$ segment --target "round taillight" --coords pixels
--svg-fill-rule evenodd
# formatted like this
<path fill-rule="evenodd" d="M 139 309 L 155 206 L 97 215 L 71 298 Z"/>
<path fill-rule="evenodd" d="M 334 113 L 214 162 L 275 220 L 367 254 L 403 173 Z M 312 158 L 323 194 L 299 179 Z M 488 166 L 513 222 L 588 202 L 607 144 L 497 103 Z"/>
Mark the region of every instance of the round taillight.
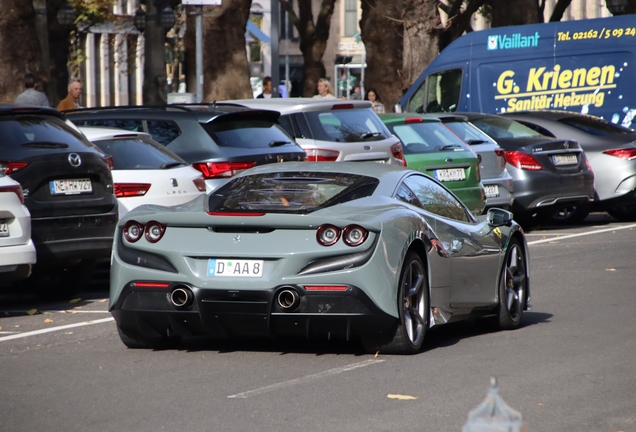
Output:
<path fill-rule="evenodd" d="M 124 236 L 127 241 L 133 243 L 137 241 L 141 238 L 143 234 L 144 228 L 141 224 L 135 221 L 128 221 L 124 227 Z"/>
<path fill-rule="evenodd" d="M 158 242 L 162 237 L 165 231 L 165 226 L 155 221 L 151 221 L 146 224 L 145 231 L 145 236 L 147 240 L 152 243 Z"/>
<path fill-rule="evenodd" d="M 343 231 L 343 241 L 349 246 L 357 246 L 361 245 L 365 241 L 368 236 L 368 231 L 362 227 L 357 225 L 350 225 L 345 227 Z"/>
<path fill-rule="evenodd" d="M 340 237 L 340 230 L 336 226 L 327 224 L 328 225 L 323 225 L 318 228 L 317 235 L 317 240 L 321 245 L 326 246 L 330 246 L 336 243 Z"/>

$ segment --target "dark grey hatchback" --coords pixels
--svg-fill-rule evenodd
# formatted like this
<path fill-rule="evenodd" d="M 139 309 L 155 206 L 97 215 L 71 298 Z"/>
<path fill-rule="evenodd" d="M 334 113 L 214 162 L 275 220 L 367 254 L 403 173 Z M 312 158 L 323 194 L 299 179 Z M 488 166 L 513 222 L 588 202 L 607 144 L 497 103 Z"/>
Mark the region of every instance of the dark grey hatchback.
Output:
<path fill-rule="evenodd" d="M 68 118 L 77 126 L 100 126 L 115 127 L 133 131 L 149 133 L 155 139 L 201 172 L 205 179 L 207 192 L 211 192 L 239 172 L 257 165 L 290 161 L 302 161 L 306 159 L 305 151 L 276 123 L 280 114 L 274 111 L 246 108 L 235 104 L 213 103 L 215 104 L 169 105 L 156 107 L 136 106 L 83 109 L 65 112 Z"/>
<path fill-rule="evenodd" d="M 62 114 L 51 108 L 0 105 L 0 170 L 20 183 L 24 192 L 25 204 L 31 213 L 32 239 L 36 247 L 37 259 L 32 276 L 22 283 L 40 293 L 49 296 L 62 296 L 71 295 L 84 287 L 90 280 L 95 260 L 110 257 L 114 231 L 118 219 L 117 206 L 110 167 L 112 160 L 67 122 Z"/>

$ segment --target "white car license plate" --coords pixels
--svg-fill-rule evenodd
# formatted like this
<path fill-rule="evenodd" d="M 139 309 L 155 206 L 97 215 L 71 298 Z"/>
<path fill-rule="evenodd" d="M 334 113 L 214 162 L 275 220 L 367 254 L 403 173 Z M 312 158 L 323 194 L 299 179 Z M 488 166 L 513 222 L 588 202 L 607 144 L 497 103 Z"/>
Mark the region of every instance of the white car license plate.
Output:
<path fill-rule="evenodd" d="M 555 155 L 554 158 L 554 164 L 558 166 L 563 165 L 569 165 L 576 164 L 578 163 L 578 159 L 576 154 L 571 154 L 573 155 Z"/>
<path fill-rule="evenodd" d="M 497 197 L 499 196 L 499 192 L 498 185 L 485 185 L 485 194 L 487 198 L 490 197 Z"/>
<path fill-rule="evenodd" d="M 9 232 L 7 222 L 6 224 L 6 220 L 0 220 L 0 237 L 5 237 L 9 236 Z"/>
<path fill-rule="evenodd" d="M 262 277 L 264 260 L 231 260 L 209 259 L 207 272 L 209 277 L 220 277 L 224 276 L 229 277 Z"/>
<path fill-rule="evenodd" d="M 92 193 L 92 184 L 90 179 L 67 179 L 63 180 L 54 180 L 50 181 L 50 190 L 52 195 L 72 195 L 79 194 Z"/>
<path fill-rule="evenodd" d="M 466 179 L 465 170 L 462 168 L 456 168 L 454 169 L 444 169 L 434 170 L 434 174 L 436 179 L 443 182 L 446 181 L 461 181 Z"/>

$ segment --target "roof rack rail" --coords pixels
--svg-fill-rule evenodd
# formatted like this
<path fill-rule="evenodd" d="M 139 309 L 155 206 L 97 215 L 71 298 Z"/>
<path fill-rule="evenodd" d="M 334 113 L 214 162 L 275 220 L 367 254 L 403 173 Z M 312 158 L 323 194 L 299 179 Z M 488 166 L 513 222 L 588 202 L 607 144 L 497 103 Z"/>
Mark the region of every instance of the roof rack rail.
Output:
<path fill-rule="evenodd" d="M 131 105 L 113 106 L 95 107 L 79 108 L 71 110 L 66 110 L 62 112 L 65 114 L 71 114 L 75 113 L 96 111 L 115 110 L 130 110 L 159 109 L 174 108 L 181 109 L 186 112 L 188 110 L 184 107 L 180 107 L 179 105 L 166 104 L 162 105 Z"/>

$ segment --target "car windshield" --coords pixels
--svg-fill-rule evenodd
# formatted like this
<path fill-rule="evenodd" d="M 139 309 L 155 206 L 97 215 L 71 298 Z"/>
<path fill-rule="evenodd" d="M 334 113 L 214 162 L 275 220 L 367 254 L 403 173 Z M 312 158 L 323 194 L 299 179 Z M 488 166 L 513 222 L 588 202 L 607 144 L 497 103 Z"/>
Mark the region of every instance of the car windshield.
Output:
<path fill-rule="evenodd" d="M 495 139 L 504 138 L 516 138 L 539 137 L 543 137 L 543 135 L 518 122 L 502 117 L 485 117 L 471 120 L 471 123 L 491 137 Z"/>
<path fill-rule="evenodd" d="M 123 137 L 107 140 L 95 141 L 94 143 L 106 153 L 112 156 L 115 170 L 133 170 L 164 169 L 187 165 L 184 161 L 162 146 L 153 142 L 134 137 L 125 138 Z"/>
<path fill-rule="evenodd" d="M 314 139 L 323 141 L 342 142 L 360 142 L 384 140 L 391 135 L 377 115 L 371 108 L 345 108 L 343 109 L 335 109 L 320 111 L 314 111 L 306 112 L 305 116 L 310 126 Z"/>
<path fill-rule="evenodd" d="M 627 134 L 634 133 L 634 131 L 619 125 L 616 125 L 602 120 L 589 117 L 569 117 L 565 118 L 559 119 L 560 122 L 575 128 L 592 135 L 599 136 L 604 136 L 620 134 Z"/>
<path fill-rule="evenodd" d="M 71 151 L 86 151 L 87 147 L 91 146 L 79 132 L 69 126 L 62 120 L 56 117 L 32 116 L 24 116 L 16 117 L 3 117 L 0 121 L 0 135 L 2 138 L 0 141 L 0 148 L 14 149 L 19 146 L 33 148 L 58 148 Z"/>
<path fill-rule="evenodd" d="M 479 129 L 468 122 L 460 121 L 450 121 L 444 123 L 445 125 L 461 138 L 465 142 L 470 145 L 487 144 L 495 144 L 491 138 Z"/>
<path fill-rule="evenodd" d="M 250 175 L 234 179 L 210 195 L 209 204 L 209 212 L 252 212 L 293 213 L 307 214 L 322 208 L 372 195 L 379 182 L 377 178 L 343 173 L 305 172 L 281 172 Z"/>
<path fill-rule="evenodd" d="M 219 146 L 226 147 L 255 148 L 279 147 L 287 145 L 296 145 L 294 141 L 276 124 L 269 121 L 257 119 L 251 119 L 241 120 L 233 119 L 227 121 L 219 120 L 208 123 L 202 123 L 203 127 Z"/>
<path fill-rule="evenodd" d="M 413 154 L 432 153 L 442 151 L 462 152 L 470 149 L 450 130 L 440 123 L 423 122 L 421 123 L 410 123 L 398 125 L 390 125 L 389 128 L 402 142 L 404 154 Z"/>

